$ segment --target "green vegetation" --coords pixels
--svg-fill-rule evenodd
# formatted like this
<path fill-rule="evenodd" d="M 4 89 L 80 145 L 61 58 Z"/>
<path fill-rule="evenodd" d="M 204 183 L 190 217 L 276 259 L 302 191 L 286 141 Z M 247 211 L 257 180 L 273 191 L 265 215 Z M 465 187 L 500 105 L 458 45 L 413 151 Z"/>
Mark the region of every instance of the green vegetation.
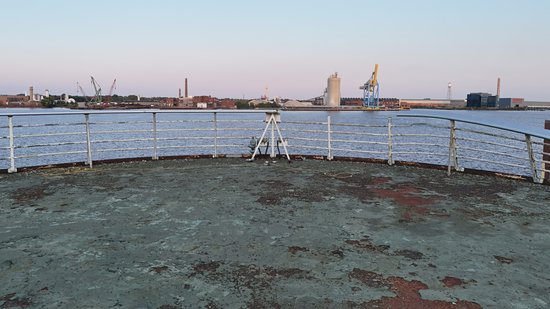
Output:
<path fill-rule="evenodd" d="M 277 108 L 279 107 L 278 104 L 277 104 L 273 102 L 266 103 L 268 102 L 264 103 L 261 103 L 256 106 L 256 108 L 258 108 L 263 109 L 261 108 L 270 109 Z"/>
<path fill-rule="evenodd" d="M 250 106 L 247 100 L 237 100 L 235 102 L 237 109 L 249 109 L 254 108 Z"/>
<path fill-rule="evenodd" d="M 41 104 L 45 107 L 50 108 L 56 107 L 56 100 L 52 97 L 46 97 L 41 100 Z"/>
<path fill-rule="evenodd" d="M 280 106 L 274 102 L 270 102 L 260 103 L 255 106 L 251 105 L 248 104 L 250 103 L 246 100 L 237 100 L 235 102 L 237 109 L 270 109 L 277 108 Z"/>

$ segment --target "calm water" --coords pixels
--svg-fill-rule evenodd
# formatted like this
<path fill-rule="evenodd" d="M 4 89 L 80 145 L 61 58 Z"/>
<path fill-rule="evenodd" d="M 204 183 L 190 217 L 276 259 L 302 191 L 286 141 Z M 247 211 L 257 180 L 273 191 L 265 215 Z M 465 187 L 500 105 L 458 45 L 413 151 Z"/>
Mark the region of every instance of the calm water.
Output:
<path fill-rule="evenodd" d="M 541 134 L 545 134 L 544 125 L 545 120 L 550 120 L 550 110 L 538 111 L 489 111 L 453 110 L 411 110 L 407 111 L 381 111 L 375 112 L 353 111 L 328 112 L 322 111 L 282 111 L 283 121 L 326 121 L 329 114 L 334 122 L 369 123 L 385 123 L 388 117 L 396 117 L 400 115 L 411 115 L 415 114 L 430 115 L 434 115 L 448 117 L 454 117 L 486 123 L 504 126 L 524 131 L 525 130 L 536 131 Z M 83 111 L 59 108 L 51 109 L 12 108 L 8 109 L 0 109 L 0 114 L 13 113 L 23 113 L 74 112 L 78 113 Z M 116 115 L 115 118 L 126 118 L 135 116 L 121 115 Z M 5 116 L 1 120 L 2 125 L 6 124 Z M 202 117 L 195 113 L 194 117 Z M 49 120 L 53 119 L 48 117 Z"/>

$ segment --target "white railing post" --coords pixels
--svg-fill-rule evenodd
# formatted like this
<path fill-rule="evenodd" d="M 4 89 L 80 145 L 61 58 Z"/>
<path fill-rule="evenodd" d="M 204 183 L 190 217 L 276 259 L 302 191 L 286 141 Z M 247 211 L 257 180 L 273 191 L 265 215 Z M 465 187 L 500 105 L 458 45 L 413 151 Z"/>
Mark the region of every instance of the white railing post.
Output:
<path fill-rule="evenodd" d="M 390 166 L 394 164 L 393 155 L 393 149 L 392 130 L 392 119 L 390 116 L 388 119 L 388 163 Z"/>
<path fill-rule="evenodd" d="M 13 116 L 9 115 L 8 118 L 9 139 L 10 160 L 10 166 L 8 169 L 8 173 L 13 173 L 17 172 L 17 168 L 15 166 L 15 149 L 14 142 L 13 121 Z"/>
<path fill-rule="evenodd" d="M 448 170 L 447 173 L 449 177 L 451 174 L 452 169 L 454 166 L 455 171 L 458 171 L 458 161 L 457 157 L 456 140 L 456 125 L 455 120 L 450 120 L 451 123 L 450 128 L 449 154 Z"/>
<path fill-rule="evenodd" d="M 275 126 L 272 122 L 271 131 L 271 152 L 270 156 L 271 158 L 275 158 L 276 157 L 275 152 L 276 143 L 275 136 Z M 274 116 L 271 117 L 272 121 L 276 121 L 274 117 Z"/>
<path fill-rule="evenodd" d="M 91 142 L 90 133 L 89 114 L 85 113 L 87 114 L 84 114 L 85 118 L 86 138 L 87 150 L 87 163 L 91 169 L 93 167 L 92 158 L 92 153 Z"/>
<path fill-rule="evenodd" d="M 154 160 L 158 160 L 158 155 L 157 132 L 157 116 L 155 112 L 152 113 L 153 121 L 153 154 L 152 159 Z"/>
<path fill-rule="evenodd" d="M 546 171 L 550 168 L 550 139 L 548 139 L 544 138 L 543 141 L 541 167 L 541 169 L 540 180 L 542 184 L 546 179 L 550 179 L 549 175 L 550 173 Z M 545 124 L 544 128 L 547 130 L 550 130 L 550 120 L 545 120 Z"/>
<path fill-rule="evenodd" d="M 331 116 L 327 116 L 327 145 L 328 149 L 327 160 L 333 160 L 332 147 L 332 141 L 331 132 L 332 134 L 331 127 Z"/>
<path fill-rule="evenodd" d="M 214 140 L 214 153 L 213 157 L 216 158 L 218 157 L 218 130 L 217 117 L 217 113 L 215 112 L 213 113 L 214 121 L 214 131 L 215 135 Z"/>
<path fill-rule="evenodd" d="M 537 172 L 536 165 L 536 161 L 533 149 L 531 136 L 527 134 L 525 134 L 525 141 L 527 146 L 527 150 L 528 156 L 530 163 L 530 167 L 533 180 L 533 182 L 538 183 L 542 183 L 542 178 L 539 179 Z"/>

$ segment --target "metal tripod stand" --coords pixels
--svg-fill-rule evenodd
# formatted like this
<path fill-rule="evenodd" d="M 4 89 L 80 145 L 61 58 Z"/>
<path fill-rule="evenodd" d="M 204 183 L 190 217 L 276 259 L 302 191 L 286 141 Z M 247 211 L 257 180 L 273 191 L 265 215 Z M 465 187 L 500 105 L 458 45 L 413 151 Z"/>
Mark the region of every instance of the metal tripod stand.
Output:
<path fill-rule="evenodd" d="M 250 160 L 254 160 L 255 157 L 268 130 L 271 128 L 271 139 L 270 143 L 271 149 L 270 157 L 275 159 L 276 155 L 275 152 L 275 148 L 279 143 L 282 144 L 288 162 L 292 161 L 291 160 L 286 147 L 286 142 L 281 133 L 278 123 L 280 123 L 280 112 L 266 112 L 266 117 L 265 122 L 267 123 L 265 128 L 259 140 L 258 141 Z M 275 131 L 277 131 L 278 136 L 278 140 L 275 139 Z"/>

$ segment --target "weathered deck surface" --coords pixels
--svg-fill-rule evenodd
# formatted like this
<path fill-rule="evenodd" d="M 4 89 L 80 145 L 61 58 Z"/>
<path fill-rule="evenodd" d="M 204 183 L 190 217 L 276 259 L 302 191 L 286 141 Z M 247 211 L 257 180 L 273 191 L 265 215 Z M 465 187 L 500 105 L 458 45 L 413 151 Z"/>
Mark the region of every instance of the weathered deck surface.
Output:
<path fill-rule="evenodd" d="M 241 159 L 181 160 L 102 165 L 94 168 L 53 169 L 0 176 L 0 308 L 22 307 L 37 308 L 332 308 L 548 308 L 550 303 L 550 187 L 482 176 L 456 174 L 449 178 L 442 171 L 361 163 L 308 161 L 264 165 L 264 160 L 248 163 Z"/>

